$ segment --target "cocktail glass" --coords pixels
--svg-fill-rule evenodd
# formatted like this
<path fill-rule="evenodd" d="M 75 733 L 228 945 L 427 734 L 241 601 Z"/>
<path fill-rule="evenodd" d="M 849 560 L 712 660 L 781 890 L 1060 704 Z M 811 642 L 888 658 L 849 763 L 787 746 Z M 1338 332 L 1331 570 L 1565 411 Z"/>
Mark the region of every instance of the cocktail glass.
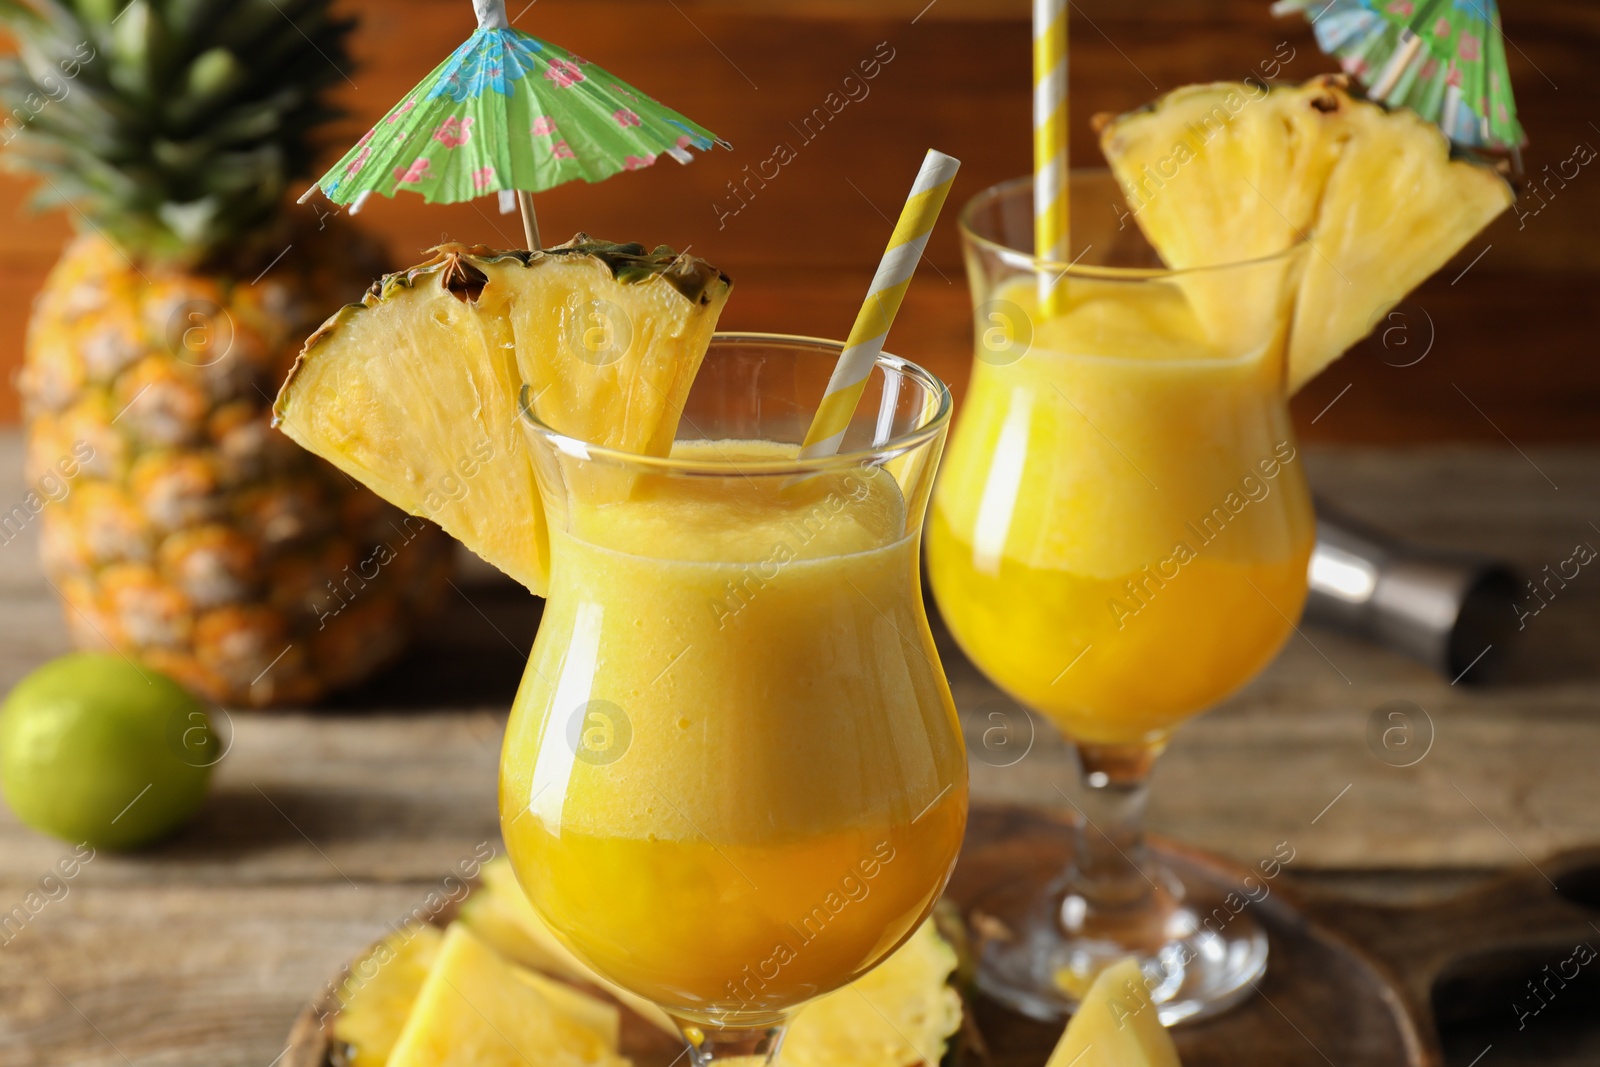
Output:
<path fill-rule="evenodd" d="M 1314 523 L 1285 397 L 1285 341 L 1304 245 L 1253 261 L 1182 272 L 1162 270 L 1108 173 L 1073 175 L 1074 239 L 1082 254 L 1070 265 L 1033 258 L 1031 179 L 983 191 L 964 208 L 962 231 L 976 314 L 977 349 L 971 381 L 935 496 L 927 549 L 931 582 L 941 612 L 962 649 L 1007 695 L 1053 722 L 1077 748 L 1085 785 L 1073 859 L 1049 884 L 1015 884 L 981 902 L 979 983 L 991 996 L 1031 1016 L 1053 1019 L 1072 1010 L 1094 976 L 1116 958 L 1136 954 L 1164 1023 L 1219 1011 L 1243 997 L 1266 967 L 1267 938 L 1249 914 L 1203 883 L 1186 884 L 1144 842 L 1141 825 L 1149 771 L 1177 726 L 1240 687 L 1265 665 L 1291 631 L 1304 600 Z M 1044 292 L 1054 304 L 1049 315 L 1039 313 Z"/>
<path fill-rule="evenodd" d="M 669 459 L 617 452 L 565 436 L 525 412 L 551 537 L 550 589 L 541 625 L 508 725 L 501 766 L 501 823 L 511 860 L 533 905 L 559 938 L 599 973 L 660 1006 L 679 1023 L 700 1066 L 727 1055 L 773 1055 L 787 1020 L 800 1005 L 870 970 L 916 930 L 939 896 L 956 858 L 966 818 L 968 777 L 957 717 L 924 614 L 917 563 L 921 527 L 949 417 L 950 394 L 935 377 L 898 357 L 881 355 L 839 455 L 803 461 L 794 458 L 841 347 L 830 342 L 768 335 L 718 335 L 695 381 Z"/>

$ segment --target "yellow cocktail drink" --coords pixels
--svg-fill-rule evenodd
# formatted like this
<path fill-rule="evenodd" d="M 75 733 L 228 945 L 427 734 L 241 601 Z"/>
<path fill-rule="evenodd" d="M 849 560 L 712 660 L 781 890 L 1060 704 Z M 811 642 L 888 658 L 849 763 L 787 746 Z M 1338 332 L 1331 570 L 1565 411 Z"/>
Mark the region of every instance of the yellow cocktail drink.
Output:
<path fill-rule="evenodd" d="M 1272 334 L 1242 351 L 1212 342 L 1213 327 L 1197 318 L 1183 286 L 1069 279 L 1063 316 L 1043 320 L 1031 277 L 1004 286 L 998 294 L 1032 319 L 1032 343 L 1021 359 L 986 359 L 980 351 L 935 499 L 927 549 L 931 579 L 944 615 L 961 646 L 995 682 L 1078 741 L 1121 745 L 1153 740 L 1249 680 L 1277 650 L 1300 612 L 1315 527 L 1283 396 L 1282 350 Z"/>
<path fill-rule="evenodd" d="M 566 522 L 551 524 L 551 594 L 509 726 L 502 760 L 501 820 L 511 858 L 534 905 L 563 940 L 601 973 L 684 1018 L 721 1023 L 730 1015 L 770 1019 L 866 971 L 908 936 L 932 907 L 957 853 L 966 815 L 966 769 L 955 714 L 921 606 L 916 563 L 917 532 L 898 481 L 881 466 L 849 467 L 805 477 L 697 477 L 602 470 L 585 486 L 568 485 Z M 794 446 L 755 442 L 679 442 L 673 459 L 755 465 L 794 456 Z"/>
<path fill-rule="evenodd" d="M 976 666 L 1020 704 L 1050 719 L 1075 747 L 1083 776 L 1066 867 L 996 887 L 972 904 L 1012 933 L 979 946 L 976 971 L 980 989 L 1015 1010 L 1043 1020 L 1074 1013 L 1097 974 L 1127 956 L 1136 956 L 1163 1023 L 1211 1014 L 1246 996 L 1267 966 L 1267 935 L 1254 921 L 1220 907 L 1226 892 L 1163 861 L 1143 840 L 1142 819 L 1151 768 L 1175 728 L 1251 680 L 1292 633 L 1305 596 L 1315 522 L 1286 403 L 1287 347 L 1307 245 L 1294 245 L 1248 260 L 1183 270 L 1166 269 L 1142 239 L 1111 176 L 1083 171 L 1072 176 L 1075 257 L 1069 264 L 1031 254 L 1031 182 L 1003 183 L 976 196 L 963 213 L 963 239 L 974 296 L 977 351 L 965 404 L 934 496 L 926 560 L 943 619 Z"/>

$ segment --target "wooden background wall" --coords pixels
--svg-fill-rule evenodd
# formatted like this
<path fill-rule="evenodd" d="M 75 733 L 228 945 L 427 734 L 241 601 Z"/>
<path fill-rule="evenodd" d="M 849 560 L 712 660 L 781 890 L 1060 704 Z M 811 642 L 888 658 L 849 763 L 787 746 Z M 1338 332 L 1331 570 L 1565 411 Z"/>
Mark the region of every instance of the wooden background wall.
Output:
<path fill-rule="evenodd" d="M 596 186 L 571 185 L 539 198 L 547 241 L 581 229 L 612 239 L 688 245 L 732 274 L 738 284 L 724 326 L 843 336 L 925 147 L 936 146 L 965 161 L 952 204 L 1029 167 L 1029 49 L 1026 0 L 509 0 L 517 25 L 578 51 L 717 131 L 735 145 L 682 168 L 670 162 Z M 1407 441 L 1453 439 L 1523 442 L 1600 439 L 1600 363 L 1593 340 L 1600 281 L 1600 161 L 1562 187 L 1553 181 L 1538 214 L 1504 218 L 1405 305 L 1407 351 L 1364 343 L 1295 399 L 1298 425 L 1308 439 Z M 1330 69 L 1301 18 L 1274 19 L 1263 0 L 1073 0 L 1073 161 L 1100 162 L 1087 121 L 1097 111 L 1127 109 L 1188 81 L 1246 77 L 1287 44 L 1294 54 L 1282 76 L 1297 79 Z M 1591 0 L 1502 0 L 1514 82 L 1532 145 L 1526 160 L 1534 177 L 1571 156 L 1579 142 L 1600 148 L 1600 7 Z M 468 0 L 346 0 L 365 17 L 343 101 L 352 112 L 351 140 L 473 28 Z M 0 188 L 0 424 L 18 418 L 13 386 L 30 301 L 69 229 L 62 214 L 29 218 L 17 209 L 27 184 L 6 175 Z M 946 216 L 895 329 L 890 348 L 926 364 L 961 388 L 969 356 L 970 330 L 955 229 Z M 433 207 L 405 198 L 371 203 L 361 219 L 406 260 L 443 238 L 519 245 L 516 220 L 493 215 L 492 205 Z M 893 55 L 867 89 L 809 142 L 794 129 L 861 61 L 879 52 Z M 798 155 L 736 215 L 723 217 L 716 205 L 735 206 L 727 187 L 786 140 Z M 1426 359 L 1397 367 L 1428 347 Z"/>

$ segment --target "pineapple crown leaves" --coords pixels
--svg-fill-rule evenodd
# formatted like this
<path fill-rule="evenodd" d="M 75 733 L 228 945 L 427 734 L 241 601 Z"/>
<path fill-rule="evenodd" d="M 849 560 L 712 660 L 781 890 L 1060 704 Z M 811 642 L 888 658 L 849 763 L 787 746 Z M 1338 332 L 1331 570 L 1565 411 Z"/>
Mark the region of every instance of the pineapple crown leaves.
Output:
<path fill-rule="evenodd" d="M 273 221 L 291 185 L 309 173 L 319 148 L 313 133 L 341 113 L 326 101 L 326 89 L 343 80 L 351 64 L 345 41 L 355 22 L 332 15 L 332 0 L 0 0 L 0 22 L 17 41 L 17 54 L 0 60 L 0 138 L 5 166 L 41 176 L 34 206 L 71 205 L 77 222 L 103 233 L 132 258 L 189 265 L 244 256 Z"/>

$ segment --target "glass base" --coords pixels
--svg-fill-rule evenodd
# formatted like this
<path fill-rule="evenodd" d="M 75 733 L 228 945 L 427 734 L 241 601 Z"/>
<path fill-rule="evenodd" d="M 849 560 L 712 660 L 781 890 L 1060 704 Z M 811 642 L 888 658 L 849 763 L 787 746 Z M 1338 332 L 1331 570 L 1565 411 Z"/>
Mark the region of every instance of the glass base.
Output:
<path fill-rule="evenodd" d="M 1175 870 L 1151 847 L 1145 869 L 1150 892 L 1127 911 L 1126 922 L 1100 907 L 1091 930 L 1083 920 L 1090 910 L 1061 878 L 1051 882 L 1023 880 L 998 888 L 974 903 L 969 915 L 977 950 L 977 984 L 984 994 L 1012 1010 L 1041 1021 L 1057 1021 L 1074 1012 L 1096 976 L 1108 966 L 1129 955 L 1137 956 L 1163 1025 L 1208 1017 L 1234 1006 L 1250 995 L 1267 966 L 1268 940 L 1236 888 L 1194 876 L 1180 861 Z"/>
<path fill-rule="evenodd" d="M 779 1051 L 786 1033 L 786 1022 L 782 1021 L 769 1025 L 719 1027 L 691 1022 L 674 1017 L 685 1040 L 692 1067 L 712 1067 L 737 1058 L 753 1065 L 771 1064 Z"/>

